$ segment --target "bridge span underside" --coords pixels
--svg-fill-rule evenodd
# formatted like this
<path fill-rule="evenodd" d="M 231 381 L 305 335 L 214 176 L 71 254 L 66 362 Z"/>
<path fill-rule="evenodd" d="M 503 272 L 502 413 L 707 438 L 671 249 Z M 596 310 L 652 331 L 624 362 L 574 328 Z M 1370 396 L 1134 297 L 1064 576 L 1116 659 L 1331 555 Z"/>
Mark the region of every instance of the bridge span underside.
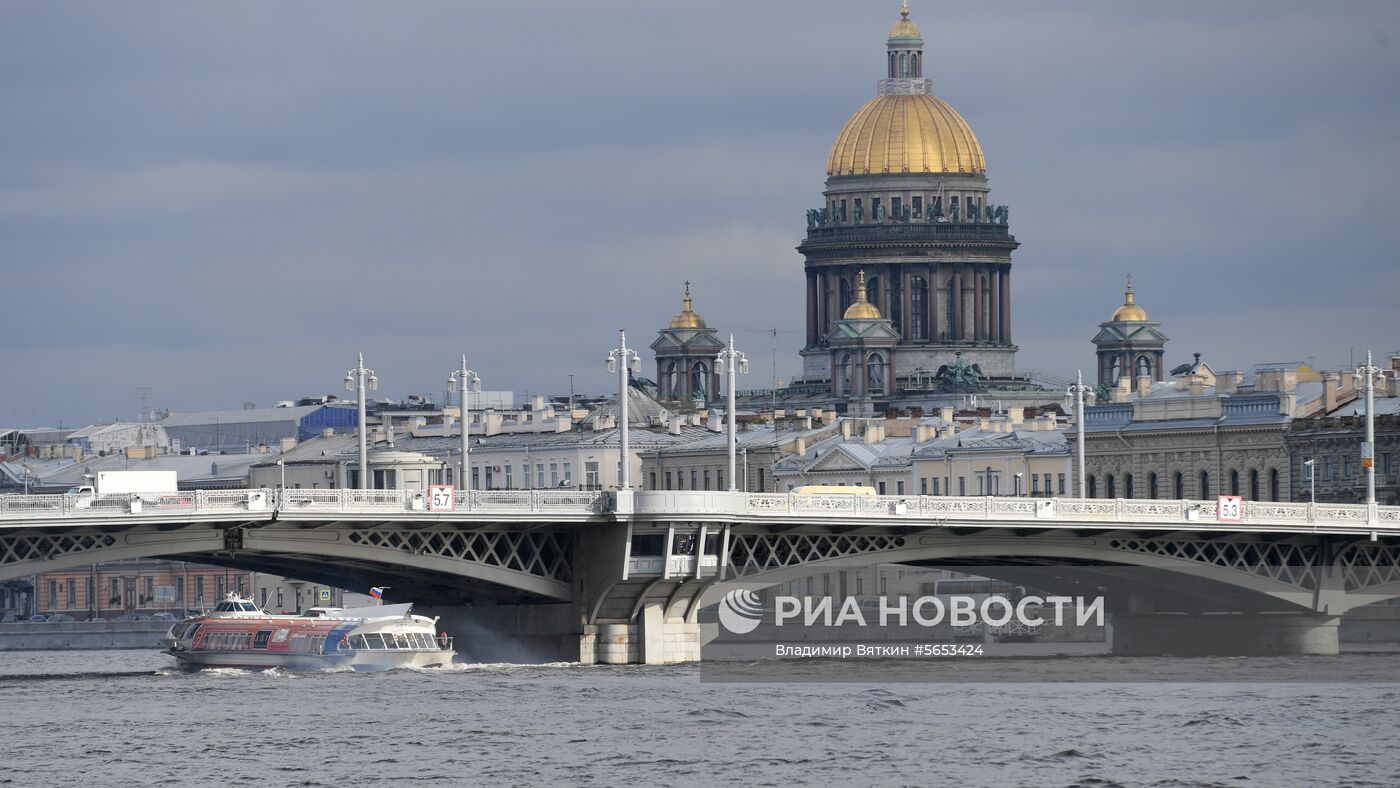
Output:
<path fill-rule="evenodd" d="M 557 602 L 571 600 L 573 532 L 538 523 L 525 527 L 497 524 L 416 524 L 328 520 L 324 521 L 170 522 L 14 529 L 0 532 L 0 580 L 106 561 L 142 558 L 182 560 L 285 576 L 347 589 L 390 586 L 394 597 L 434 605 L 461 605 L 479 603 Z"/>

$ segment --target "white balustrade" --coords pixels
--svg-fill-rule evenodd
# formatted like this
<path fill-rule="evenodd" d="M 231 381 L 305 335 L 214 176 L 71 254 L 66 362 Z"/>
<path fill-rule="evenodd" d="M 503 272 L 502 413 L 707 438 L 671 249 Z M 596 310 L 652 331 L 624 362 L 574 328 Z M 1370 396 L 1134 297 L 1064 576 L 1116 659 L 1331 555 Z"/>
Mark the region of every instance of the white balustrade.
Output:
<path fill-rule="evenodd" d="M 1235 521 L 1217 521 L 1217 501 L 1000 497 L 891 496 L 837 494 L 823 495 L 705 491 L 638 491 L 634 507 L 637 514 L 727 518 L 744 517 L 798 522 L 832 520 L 995 521 L 1030 525 L 1048 520 L 1102 523 L 1215 523 L 1230 527 Z M 52 519 L 177 518 L 239 511 L 410 514 L 427 510 L 425 491 L 336 489 L 231 489 L 95 497 L 74 494 L 0 495 L 0 525 Z M 549 489 L 458 492 L 454 517 L 486 513 L 597 515 L 610 511 L 611 492 Z M 1400 527 L 1400 507 L 1357 504 L 1318 504 L 1246 501 L 1239 524 L 1294 526 L 1365 526 Z"/>

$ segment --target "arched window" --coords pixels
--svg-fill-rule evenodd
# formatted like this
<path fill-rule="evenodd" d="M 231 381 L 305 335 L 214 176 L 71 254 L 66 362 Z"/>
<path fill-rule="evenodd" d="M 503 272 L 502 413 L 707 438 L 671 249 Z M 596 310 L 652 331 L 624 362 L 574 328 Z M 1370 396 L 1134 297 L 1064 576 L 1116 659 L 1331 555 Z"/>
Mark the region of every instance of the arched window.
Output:
<path fill-rule="evenodd" d="M 887 314 L 881 313 L 891 321 L 893 326 L 902 333 L 902 295 L 900 279 L 898 276 L 893 276 L 889 285 L 887 299 L 889 307 Z"/>
<path fill-rule="evenodd" d="M 908 77 L 908 52 L 900 52 L 899 55 L 898 72 L 900 77 Z"/>
<path fill-rule="evenodd" d="M 840 305 L 837 314 L 843 316 L 846 310 L 853 301 L 853 296 L 852 287 L 848 279 L 841 278 L 839 288 L 839 295 Z"/>
<path fill-rule="evenodd" d="M 1106 377 L 1105 382 L 1111 386 L 1115 386 L 1121 375 L 1121 359 L 1117 356 L 1111 356 L 1108 361 L 1106 371 Z"/>
<path fill-rule="evenodd" d="M 1097 481 L 1095 476 L 1089 475 L 1087 478 L 1088 498 L 1097 498 Z"/>
<path fill-rule="evenodd" d="M 1259 501 L 1259 473 L 1257 469 L 1251 469 L 1249 473 L 1249 500 Z"/>
<path fill-rule="evenodd" d="M 833 378 L 838 393 L 847 395 L 850 391 L 851 380 L 850 375 L 850 368 L 851 358 L 848 353 L 844 353 L 839 356 Z"/>
<path fill-rule="evenodd" d="M 709 382 L 709 367 L 706 361 L 696 361 L 692 367 L 691 374 L 691 395 L 694 399 L 698 393 L 707 403 L 712 399 Z"/>
<path fill-rule="evenodd" d="M 1153 374 L 1153 363 L 1151 357 L 1146 355 L 1139 355 L 1135 361 L 1136 373 L 1137 376 L 1144 376 L 1151 377 Z"/>
<path fill-rule="evenodd" d="M 1153 499 L 1157 499 L 1159 493 L 1157 473 L 1151 473 L 1149 476 L 1149 498 Z"/>
<path fill-rule="evenodd" d="M 1198 499 L 1206 499 L 1210 497 L 1210 486 L 1209 475 L 1207 471 L 1200 471 L 1199 478 Z"/>
<path fill-rule="evenodd" d="M 885 393 L 885 383 L 886 363 L 881 353 L 871 353 L 867 358 L 867 379 L 866 388 L 868 394 Z"/>
<path fill-rule="evenodd" d="M 1269 489 L 1270 501 L 1277 502 L 1280 500 L 1280 477 L 1278 469 L 1270 469 L 1269 474 Z"/>
<path fill-rule="evenodd" d="M 926 280 L 919 276 L 913 276 L 911 283 L 911 308 L 910 335 L 912 339 L 928 339 L 928 286 Z"/>
<path fill-rule="evenodd" d="M 1185 499 L 1184 476 L 1180 471 L 1174 474 L 1174 497 L 1178 499 Z"/>
<path fill-rule="evenodd" d="M 1229 476 L 1230 495 L 1237 496 L 1240 494 L 1239 475 L 1236 470 L 1231 470 Z"/>
<path fill-rule="evenodd" d="M 880 293 L 880 281 L 878 277 L 867 277 L 867 298 L 868 302 L 876 306 L 877 309 L 881 308 Z"/>
<path fill-rule="evenodd" d="M 1106 477 L 1107 498 L 1116 498 L 1116 487 L 1114 475 L 1108 474 Z"/>
<path fill-rule="evenodd" d="M 893 51 L 888 54 L 888 76 L 892 79 L 896 77 L 896 55 Z"/>
<path fill-rule="evenodd" d="M 1125 491 L 1125 498 L 1132 499 L 1134 498 L 1134 479 L 1132 474 L 1126 474 L 1124 483 Z"/>
<path fill-rule="evenodd" d="M 911 54 L 911 66 L 912 64 L 911 75 L 915 78 L 919 78 L 921 75 L 920 60 L 920 55 L 917 51 Z"/>

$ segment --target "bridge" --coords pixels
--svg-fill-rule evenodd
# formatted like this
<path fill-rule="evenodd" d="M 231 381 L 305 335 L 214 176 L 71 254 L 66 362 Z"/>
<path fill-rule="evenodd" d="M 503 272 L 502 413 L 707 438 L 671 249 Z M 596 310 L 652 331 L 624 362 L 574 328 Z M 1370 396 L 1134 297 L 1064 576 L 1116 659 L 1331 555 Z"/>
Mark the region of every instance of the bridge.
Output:
<path fill-rule="evenodd" d="M 655 663 L 699 659 L 699 611 L 736 587 L 760 588 L 827 571 L 887 563 L 960 568 L 1049 591 L 1067 583 L 1064 567 L 1074 567 L 1074 582 L 1105 589 L 1118 653 L 1155 653 L 1186 648 L 1215 653 L 1335 653 L 1338 617 L 1352 608 L 1400 595 L 1400 506 L 1245 502 L 1238 521 L 1221 518 L 1216 501 L 981 497 L 812 495 L 690 491 L 458 491 L 451 511 L 432 511 L 424 492 L 395 490 L 206 490 L 85 500 L 73 495 L 0 495 L 0 580 L 108 560 L 163 557 L 290 576 L 339 587 L 391 586 L 393 595 L 444 615 L 444 625 L 492 656 Z"/>

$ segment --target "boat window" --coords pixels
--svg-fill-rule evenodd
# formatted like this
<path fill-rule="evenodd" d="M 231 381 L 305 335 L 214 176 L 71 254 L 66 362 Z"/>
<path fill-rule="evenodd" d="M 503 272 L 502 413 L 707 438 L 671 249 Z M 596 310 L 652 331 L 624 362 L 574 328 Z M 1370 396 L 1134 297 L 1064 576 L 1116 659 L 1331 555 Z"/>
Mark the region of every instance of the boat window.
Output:
<path fill-rule="evenodd" d="M 432 647 L 431 638 L 425 633 L 417 633 L 419 641 L 419 648 L 425 649 L 429 649 Z"/>
<path fill-rule="evenodd" d="M 245 612 L 256 612 L 257 610 L 256 606 L 251 603 L 243 603 L 240 607 L 241 610 Z"/>
<path fill-rule="evenodd" d="M 257 632 L 253 644 L 253 648 L 258 649 L 266 649 L 272 634 L 272 630 L 263 630 Z"/>
<path fill-rule="evenodd" d="M 386 647 L 379 633 L 369 633 L 362 636 L 367 641 L 369 649 L 382 649 Z"/>

